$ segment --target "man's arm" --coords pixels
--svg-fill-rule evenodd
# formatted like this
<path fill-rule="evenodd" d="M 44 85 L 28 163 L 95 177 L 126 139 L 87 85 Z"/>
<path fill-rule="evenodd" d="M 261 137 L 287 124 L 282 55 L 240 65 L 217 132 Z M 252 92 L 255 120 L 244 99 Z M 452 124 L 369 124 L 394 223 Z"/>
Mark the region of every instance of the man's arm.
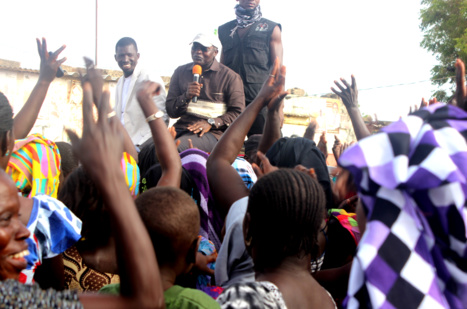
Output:
<path fill-rule="evenodd" d="M 41 60 L 39 78 L 27 101 L 14 119 L 13 129 L 15 134 L 15 138 L 20 139 L 25 138 L 30 132 L 34 125 L 46 96 L 49 86 L 54 79 L 57 72 L 58 68 L 67 58 L 57 59 L 60 53 L 67 47 L 64 45 L 49 55 L 45 38 L 42 38 L 42 42 L 38 39 L 36 39 L 38 51 Z"/>
<path fill-rule="evenodd" d="M 182 79 L 181 75 L 183 71 L 180 66 L 174 72 L 171 79 L 170 84 L 169 90 L 166 101 L 167 114 L 172 118 L 176 118 L 180 117 L 186 113 L 188 104 L 192 98 L 188 99 L 186 97 L 186 93 L 180 85 L 180 80 Z"/>
<path fill-rule="evenodd" d="M 272 64 L 277 57 L 278 57 L 280 61 L 281 66 L 283 62 L 283 48 L 281 36 L 281 30 L 279 26 L 276 26 L 273 31 L 270 42 L 270 61 Z"/>
<path fill-rule="evenodd" d="M 227 108 L 226 113 L 214 119 L 216 124 L 216 129 L 224 129 L 232 124 L 235 119 L 240 115 L 245 108 L 245 97 L 244 92 L 243 83 L 239 75 L 235 73 L 234 77 L 231 80 L 227 87 L 226 94 L 225 93 Z"/>

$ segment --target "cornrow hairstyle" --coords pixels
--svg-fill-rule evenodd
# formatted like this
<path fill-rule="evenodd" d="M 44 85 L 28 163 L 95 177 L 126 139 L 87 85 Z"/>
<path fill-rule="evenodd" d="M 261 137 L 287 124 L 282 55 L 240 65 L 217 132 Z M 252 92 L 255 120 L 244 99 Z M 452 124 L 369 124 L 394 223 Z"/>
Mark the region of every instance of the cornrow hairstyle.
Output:
<path fill-rule="evenodd" d="M 118 47 L 122 47 L 130 45 L 134 45 L 134 46 L 137 52 L 138 50 L 138 48 L 136 42 L 133 38 L 129 37 L 123 37 L 116 43 L 115 50 L 116 52 Z"/>
<path fill-rule="evenodd" d="M 7 134 L 12 130 L 13 126 L 13 113 L 12 108 L 6 96 L 0 91 L 0 148 L 2 157 L 6 153 L 8 148 L 7 139 Z"/>
<path fill-rule="evenodd" d="M 254 266 L 256 271 L 262 272 L 266 269 L 278 267 L 285 258 L 293 256 L 302 257 L 309 254 L 315 259 L 317 252 L 317 239 L 325 208 L 326 200 L 324 192 L 320 184 L 315 180 L 305 173 L 289 169 L 280 169 L 272 173 L 266 175 L 259 179 L 250 191 L 247 211 L 250 217 L 247 239 L 251 238 L 251 247 L 255 248 Z"/>

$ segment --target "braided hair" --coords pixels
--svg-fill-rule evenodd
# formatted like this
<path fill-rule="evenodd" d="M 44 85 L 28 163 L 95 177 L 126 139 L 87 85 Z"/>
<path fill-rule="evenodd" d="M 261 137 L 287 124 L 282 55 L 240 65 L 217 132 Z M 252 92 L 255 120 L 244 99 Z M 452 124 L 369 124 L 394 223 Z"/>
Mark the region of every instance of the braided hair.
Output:
<path fill-rule="evenodd" d="M 249 193 L 248 211 L 250 218 L 248 230 L 245 236 L 246 242 L 251 241 L 250 249 L 255 248 L 254 262 L 256 271 L 278 267 L 285 258 L 293 256 L 301 258 L 309 254 L 314 258 L 317 253 L 317 239 L 325 208 L 326 200 L 324 192 L 320 184 L 305 173 L 289 169 L 280 169 L 264 176 L 258 180 Z"/>
<path fill-rule="evenodd" d="M 13 125 L 13 113 L 12 108 L 6 96 L 0 91 L 0 148 L 2 156 L 4 156 L 8 149 L 8 145 L 7 134 L 12 131 Z"/>

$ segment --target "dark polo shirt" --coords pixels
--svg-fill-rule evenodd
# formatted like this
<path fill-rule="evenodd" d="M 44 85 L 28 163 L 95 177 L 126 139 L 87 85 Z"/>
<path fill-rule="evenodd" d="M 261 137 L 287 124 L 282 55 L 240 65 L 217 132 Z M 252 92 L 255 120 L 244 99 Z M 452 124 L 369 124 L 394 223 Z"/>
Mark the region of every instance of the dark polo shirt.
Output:
<path fill-rule="evenodd" d="M 214 118 L 217 128 L 213 126 L 209 132 L 210 132 L 218 139 L 232 122 L 233 122 L 244 109 L 245 105 L 245 98 L 244 94 L 243 83 L 239 75 L 216 60 L 215 59 L 210 68 L 202 73 L 199 83 L 203 85 L 198 100 L 200 100 L 217 103 L 225 103 L 227 112 Z M 167 114 L 172 118 L 180 118 L 174 125 L 178 135 L 183 135 L 183 132 L 191 132 L 186 128 L 191 124 L 198 121 L 202 118 L 187 113 L 188 104 L 197 104 L 190 101 L 187 102 L 185 95 L 189 84 L 193 81 L 192 69 L 194 65 L 192 62 L 177 68 L 172 76 L 166 101 Z"/>

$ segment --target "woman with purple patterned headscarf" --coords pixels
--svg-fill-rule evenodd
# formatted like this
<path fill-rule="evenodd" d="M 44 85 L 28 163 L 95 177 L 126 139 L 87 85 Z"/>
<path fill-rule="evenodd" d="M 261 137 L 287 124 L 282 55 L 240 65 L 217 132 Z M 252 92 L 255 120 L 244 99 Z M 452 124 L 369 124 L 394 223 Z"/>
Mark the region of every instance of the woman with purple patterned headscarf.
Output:
<path fill-rule="evenodd" d="M 347 150 L 340 158 L 339 164 L 351 172 L 357 185 L 361 202 L 357 214 L 363 235 L 353 262 L 346 302 L 347 308 L 467 308 L 467 210 L 466 206 L 467 180 L 467 112 L 457 107 L 440 103 L 427 107 L 407 116 L 385 128 L 379 133 L 362 140 Z"/>

